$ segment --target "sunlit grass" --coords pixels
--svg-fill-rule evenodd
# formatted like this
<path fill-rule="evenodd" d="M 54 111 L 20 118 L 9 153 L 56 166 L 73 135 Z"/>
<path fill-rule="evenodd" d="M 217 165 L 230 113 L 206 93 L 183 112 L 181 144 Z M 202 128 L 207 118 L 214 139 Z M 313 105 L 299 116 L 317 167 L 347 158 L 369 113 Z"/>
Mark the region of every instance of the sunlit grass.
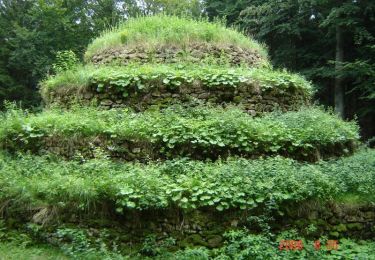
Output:
<path fill-rule="evenodd" d="M 97 53 L 104 49 L 117 47 L 121 45 L 134 46 L 140 46 L 151 49 L 155 47 L 164 45 L 182 47 L 186 46 L 192 43 L 210 43 L 222 46 L 235 45 L 247 49 L 255 50 L 261 55 L 263 59 L 267 59 L 267 53 L 265 48 L 259 43 L 236 30 L 231 28 L 226 28 L 221 22 L 209 22 L 203 19 L 199 20 L 194 20 L 190 18 L 181 18 L 174 16 L 157 15 L 156 16 L 133 18 L 113 29 L 103 32 L 101 36 L 93 41 L 88 47 L 84 58 L 87 60 Z"/>
<path fill-rule="evenodd" d="M 57 249 L 50 246 L 39 246 L 25 247 L 17 245 L 10 243 L 0 243 L 0 260 L 65 260 L 70 259 L 64 255 Z"/>

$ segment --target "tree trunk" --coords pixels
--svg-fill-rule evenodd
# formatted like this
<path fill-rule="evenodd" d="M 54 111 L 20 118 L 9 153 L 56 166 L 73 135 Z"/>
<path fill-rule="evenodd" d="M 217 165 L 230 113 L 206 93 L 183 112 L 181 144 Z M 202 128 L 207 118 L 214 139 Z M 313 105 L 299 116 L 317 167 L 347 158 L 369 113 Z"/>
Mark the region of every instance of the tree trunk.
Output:
<path fill-rule="evenodd" d="M 343 38 L 342 33 L 342 29 L 338 24 L 336 27 L 336 48 L 335 71 L 336 73 L 334 91 L 334 98 L 335 112 L 344 119 L 345 114 L 344 113 L 344 89 L 343 82 L 341 74 L 340 76 L 342 69 L 342 63 L 344 60 Z"/>

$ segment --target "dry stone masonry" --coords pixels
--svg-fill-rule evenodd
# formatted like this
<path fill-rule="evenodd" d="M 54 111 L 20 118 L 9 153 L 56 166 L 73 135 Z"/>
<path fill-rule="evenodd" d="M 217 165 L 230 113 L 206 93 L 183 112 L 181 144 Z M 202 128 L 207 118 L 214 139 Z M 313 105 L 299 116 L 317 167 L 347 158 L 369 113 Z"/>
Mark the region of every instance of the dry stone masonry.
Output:
<path fill-rule="evenodd" d="M 58 104 L 64 107 L 68 107 L 73 104 L 78 103 L 84 105 L 94 104 L 99 106 L 104 109 L 129 107 L 137 111 L 143 111 L 149 108 L 162 108 L 176 103 L 192 105 L 204 104 L 227 105 L 239 105 L 252 116 L 259 115 L 265 112 L 269 112 L 279 110 L 284 112 L 293 110 L 297 110 L 302 107 L 310 104 L 310 98 L 303 91 L 299 90 L 284 91 L 276 88 L 268 90 L 261 90 L 257 83 L 250 81 L 243 83 L 238 88 L 229 88 L 225 86 L 214 88 L 206 88 L 200 81 L 196 81 L 191 85 L 183 85 L 177 88 L 171 89 L 160 83 L 156 84 L 154 88 L 138 91 L 134 88 L 129 90 L 129 95 L 125 97 L 118 91 L 109 87 L 103 92 L 97 92 L 96 87 L 92 86 L 79 93 L 66 91 L 63 96 L 58 90 L 49 92 L 49 98 L 54 104 Z"/>
<path fill-rule="evenodd" d="M 213 60 L 217 62 L 227 62 L 233 66 L 246 65 L 250 67 L 255 67 L 259 66 L 264 62 L 261 57 L 257 52 L 245 49 L 232 45 L 223 47 L 211 44 L 198 43 L 188 46 L 184 49 L 176 47 L 161 46 L 151 51 L 141 47 L 135 47 L 131 48 L 127 47 L 119 47 L 106 49 L 94 55 L 90 60 L 93 64 L 101 65 L 106 64 L 118 64 L 125 65 L 132 62 L 149 63 L 178 63 L 182 61 L 198 62 L 199 63 L 203 60 Z"/>
<path fill-rule="evenodd" d="M 216 84 L 214 88 L 203 82 L 202 78 L 184 82 L 172 88 L 160 78 L 149 79 L 141 89 L 134 84 L 124 84 L 122 90 L 115 87 L 105 73 L 105 79 L 100 82 L 87 80 L 83 86 L 76 86 L 74 80 L 53 87 L 45 88 L 43 98 L 47 106 L 57 106 L 68 109 L 78 104 L 84 106 L 95 105 L 94 116 L 104 108 L 108 112 L 120 112 L 111 109 L 131 108 L 136 116 L 147 110 L 160 110 L 178 103 L 182 109 L 193 106 L 205 106 L 240 107 L 255 119 L 240 111 L 247 118 L 258 120 L 266 113 L 274 111 L 284 112 L 298 110 L 311 104 L 311 95 L 310 88 L 297 87 L 291 81 L 285 80 L 284 87 L 273 86 L 272 80 L 266 82 L 269 86 L 264 87 L 261 82 L 250 77 L 236 84 Z M 245 138 L 241 142 L 252 145 L 246 152 L 239 149 L 239 144 L 226 146 L 206 141 L 205 146 L 194 146 L 187 141 L 169 149 L 164 138 L 157 139 L 145 138 L 132 139 L 135 128 L 133 124 L 127 130 L 132 133 L 122 139 L 111 133 L 105 124 L 104 130 L 94 135 L 80 133 L 83 127 L 73 128 L 78 133 L 60 134 L 55 126 L 49 127 L 46 134 L 37 132 L 23 144 L 17 143 L 22 135 L 14 136 L 15 141 L 6 149 L 37 154 L 54 154 L 65 160 L 77 159 L 84 164 L 86 159 L 97 158 L 95 153 L 99 153 L 107 159 L 124 163 L 128 161 L 139 163 L 187 158 L 191 160 L 211 161 L 242 157 L 250 159 L 278 155 L 300 160 L 314 162 L 334 156 L 353 153 L 355 136 L 339 142 L 330 140 L 321 144 L 313 138 L 309 148 L 297 145 L 292 149 L 285 148 L 300 141 L 301 133 L 295 141 L 288 130 L 287 137 L 280 135 L 280 145 L 270 152 L 266 148 L 275 144 L 277 137 L 270 125 L 276 125 L 273 119 L 267 127 L 273 131 L 266 136 L 266 140 L 259 150 L 253 149 L 257 143 Z M 156 234 L 159 239 L 174 237 L 178 242 L 179 247 L 198 246 L 217 248 L 224 243 L 223 233 L 228 230 L 246 227 L 253 231 L 260 231 L 249 224 L 248 216 L 261 216 L 265 209 L 264 198 L 252 209 L 231 206 L 220 210 L 210 205 L 195 209 L 178 206 L 179 197 L 165 208 L 152 205 L 145 210 L 138 210 L 125 204 L 118 206 L 116 200 L 107 198 L 107 193 L 96 191 L 99 203 L 93 202 L 87 213 L 80 209 L 76 201 L 72 201 L 73 206 L 61 215 L 61 222 L 94 229 L 108 227 L 122 233 L 124 243 L 142 242 L 148 234 Z M 205 66 L 210 62 L 216 66 L 224 65 L 220 68 L 224 70 L 234 68 L 261 69 L 269 64 L 256 50 L 245 49 L 235 45 L 221 45 L 208 42 L 203 42 L 182 46 L 169 46 L 161 45 L 151 49 L 123 44 L 100 50 L 85 61 L 89 72 L 113 66 L 115 72 L 122 73 L 121 67 L 129 68 L 131 64 L 149 64 L 155 66 L 184 63 Z M 299 201 L 285 199 L 290 205 L 280 205 L 279 211 L 273 215 L 275 219 L 272 228 L 277 231 L 292 227 L 304 230 L 311 224 L 315 225 L 319 234 L 328 234 L 335 238 L 354 236 L 365 238 L 374 238 L 375 205 L 361 205 L 353 210 L 343 205 L 330 205 L 326 201 L 324 206 L 308 208 L 313 204 L 298 205 Z M 256 124 L 252 123 L 224 136 L 230 141 L 229 135 L 240 140 L 241 134 L 235 134 Z M 49 205 L 45 212 L 52 211 L 57 205 Z M 143 189 L 149 183 L 142 183 L 136 188 Z M 252 135 L 262 136 L 264 128 Z M 95 125 L 100 125 L 99 121 L 94 117 Z M 109 124 L 123 119 L 113 120 L 108 120 Z M 299 130 L 305 121 L 295 127 Z M 212 196 L 225 196 L 221 194 L 212 194 Z M 177 131 L 169 135 L 177 136 Z M 199 132 L 202 126 L 197 124 Z M 77 218 L 77 210 L 81 214 Z M 231 124 L 235 121 L 230 117 Z M 244 177 L 239 182 L 243 184 Z M 198 176 L 194 181 L 199 182 Z M 285 213 L 282 217 L 279 212 Z M 144 128 L 153 129 L 149 126 Z"/>

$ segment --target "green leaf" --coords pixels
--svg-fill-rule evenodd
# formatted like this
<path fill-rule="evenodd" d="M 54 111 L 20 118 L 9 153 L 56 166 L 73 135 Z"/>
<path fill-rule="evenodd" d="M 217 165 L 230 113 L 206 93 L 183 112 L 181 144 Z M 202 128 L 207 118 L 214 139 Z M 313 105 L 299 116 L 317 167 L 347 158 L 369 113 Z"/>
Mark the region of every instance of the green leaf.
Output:
<path fill-rule="evenodd" d="M 103 91 L 104 87 L 104 85 L 105 84 L 101 83 L 97 85 L 97 91 L 99 92 Z"/>
<path fill-rule="evenodd" d="M 134 202 L 130 201 L 127 202 L 127 207 L 131 208 L 135 208 L 136 206 L 136 204 Z"/>
<path fill-rule="evenodd" d="M 225 208 L 221 205 L 219 205 L 215 208 L 219 211 L 223 211 L 224 209 Z"/>

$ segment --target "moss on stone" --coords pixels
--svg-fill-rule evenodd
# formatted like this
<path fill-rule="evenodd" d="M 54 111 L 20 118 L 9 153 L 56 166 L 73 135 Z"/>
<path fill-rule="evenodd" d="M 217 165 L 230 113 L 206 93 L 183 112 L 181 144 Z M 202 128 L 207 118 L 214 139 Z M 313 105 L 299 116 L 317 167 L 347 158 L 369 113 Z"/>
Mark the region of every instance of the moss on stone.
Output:
<path fill-rule="evenodd" d="M 347 224 L 346 225 L 347 229 L 352 230 L 358 230 L 358 231 L 363 229 L 364 227 L 362 223 L 349 223 Z"/>
<path fill-rule="evenodd" d="M 184 239 L 184 240 L 180 242 L 180 246 L 183 248 L 198 246 L 202 246 L 206 247 L 210 246 L 208 244 L 201 235 L 197 234 L 193 234 L 188 236 Z"/>
<path fill-rule="evenodd" d="M 343 224 L 339 224 L 339 225 L 334 226 L 334 230 L 335 230 L 340 233 L 348 231 L 347 230 L 347 226 Z"/>
<path fill-rule="evenodd" d="M 329 232 L 330 237 L 337 238 L 341 237 L 340 236 L 340 233 L 336 231 L 333 231 Z"/>

